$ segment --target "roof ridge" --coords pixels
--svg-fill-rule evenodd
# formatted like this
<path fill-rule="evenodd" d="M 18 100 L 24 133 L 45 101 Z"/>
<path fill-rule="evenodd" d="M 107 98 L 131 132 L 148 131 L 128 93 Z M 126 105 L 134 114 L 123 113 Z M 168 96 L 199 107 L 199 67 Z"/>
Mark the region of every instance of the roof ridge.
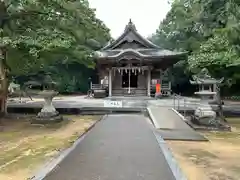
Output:
<path fill-rule="evenodd" d="M 120 44 L 122 39 L 123 40 L 124 38 L 130 31 L 135 34 L 136 37 L 139 38 L 140 42 L 141 40 L 143 44 L 149 48 L 160 49 L 162 48 L 160 47 L 149 40 L 141 35 L 142 34 L 139 34 L 135 25 L 132 21 L 131 18 L 125 28 L 124 32 L 117 38 L 113 41 L 114 42 L 109 41 L 106 46 L 101 49 L 104 50 L 105 50 L 109 48 L 113 48 Z"/>

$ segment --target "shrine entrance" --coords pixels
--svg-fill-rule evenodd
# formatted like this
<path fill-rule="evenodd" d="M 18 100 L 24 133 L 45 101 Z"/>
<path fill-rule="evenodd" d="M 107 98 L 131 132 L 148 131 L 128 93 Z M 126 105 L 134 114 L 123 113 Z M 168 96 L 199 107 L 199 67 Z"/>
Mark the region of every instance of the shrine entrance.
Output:
<path fill-rule="evenodd" d="M 129 70 L 127 72 L 125 71 L 123 72 L 122 77 L 122 88 L 137 88 L 138 86 L 138 72 L 135 72 L 135 73 Z"/>

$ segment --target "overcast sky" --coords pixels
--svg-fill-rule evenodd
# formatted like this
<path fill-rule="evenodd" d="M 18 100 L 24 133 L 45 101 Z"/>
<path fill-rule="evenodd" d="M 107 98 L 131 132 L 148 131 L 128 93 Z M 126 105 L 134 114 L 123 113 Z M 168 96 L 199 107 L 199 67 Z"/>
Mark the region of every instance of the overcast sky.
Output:
<path fill-rule="evenodd" d="M 123 32 L 125 27 L 129 20 L 131 18 L 137 29 L 139 33 L 146 37 L 150 36 L 151 34 L 155 32 L 159 25 L 170 9 L 170 5 L 167 0 L 89 0 L 90 6 L 91 8 L 95 8 L 97 17 L 103 21 L 111 30 L 111 34 L 113 38 L 118 37 Z"/>

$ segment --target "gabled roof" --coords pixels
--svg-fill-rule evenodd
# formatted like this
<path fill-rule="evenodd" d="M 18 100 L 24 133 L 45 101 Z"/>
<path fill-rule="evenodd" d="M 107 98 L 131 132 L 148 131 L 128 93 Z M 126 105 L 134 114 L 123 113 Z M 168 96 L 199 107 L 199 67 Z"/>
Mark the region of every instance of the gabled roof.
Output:
<path fill-rule="evenodd" d="M 104 50 L 111 50 L 116 48 L 125 41 L 130 42 L 131 42 L 135 41 L 139 43 L 146 48 L 155 49 L 160 49 L 160 47 L 156 45 L 142 36 L 138 33 L 136 28 L 134 24 L 132 23 L 131 18 L 129 22 L 126 26 L 124 31 L 122 35 L 117 38 L 117 39 L 112 42 L 109 42 L 106 46 L 101 49 Z"/>
<path fill-rule="evenodd" d="M 126 60 L 133 59 L 155 64 L 156 65 L 161 66 L 162 69 L 165 69 L 170 66 L 187 57 L 187 52 L 180 52 L 172 51 L 165 49 L 161 48 L 145 38 L 138 33 L 134 24 L 130 20 L 125 29 L 124 33 L 120 37 L 113 41 L 100 50 L 95 52 L 95 55 L 97 59 L 97 63 L 102 64 L 114 63 L 124 59 Z"/>

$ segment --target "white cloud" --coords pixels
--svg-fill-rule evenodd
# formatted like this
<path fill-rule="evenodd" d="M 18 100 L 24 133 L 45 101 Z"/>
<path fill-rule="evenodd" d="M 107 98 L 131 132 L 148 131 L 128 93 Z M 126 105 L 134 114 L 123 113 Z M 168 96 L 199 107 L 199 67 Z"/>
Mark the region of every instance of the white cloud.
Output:
<path fill-rule="evenodd" d="M 171 6 L 167 0 L 119 0 L 121 1 L 113 0 L 89 0 L 90 6 L 91 7 L 96 9 L 96 13 L 97 17 L 104 21 L 107 26 L 111 29 L 111 35 L 115 38 L 119 36 L 123 31 L 130 18 L 131 18 L 137 29 L 138 29 L 139 33 L 146 37 L 150 35 L 155 32 L 158 27 L 160 23 L 164 18 L 169 10 Z"/>

